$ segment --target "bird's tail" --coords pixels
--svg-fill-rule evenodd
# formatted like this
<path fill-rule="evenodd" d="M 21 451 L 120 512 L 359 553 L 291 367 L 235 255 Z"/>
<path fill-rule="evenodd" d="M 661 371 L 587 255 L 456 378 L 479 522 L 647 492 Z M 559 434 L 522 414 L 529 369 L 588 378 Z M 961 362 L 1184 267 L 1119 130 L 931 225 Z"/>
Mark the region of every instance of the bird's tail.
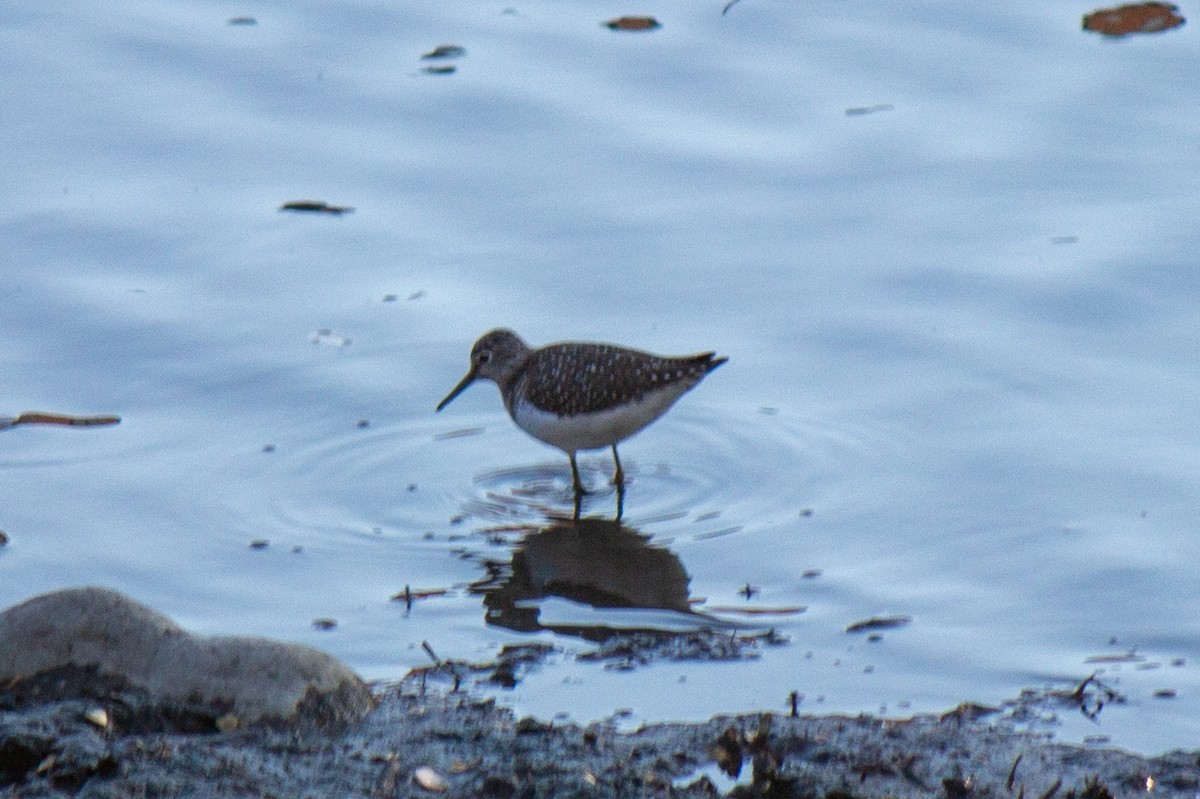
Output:
<path fill-rule="evenodd" d="M 706 366 L 706 373 L 712 371 L 728 361 L 728 357 L 724 356 L 716 357 L 716 352 L 708 352 L 696 357 L 700 361 Z"/>

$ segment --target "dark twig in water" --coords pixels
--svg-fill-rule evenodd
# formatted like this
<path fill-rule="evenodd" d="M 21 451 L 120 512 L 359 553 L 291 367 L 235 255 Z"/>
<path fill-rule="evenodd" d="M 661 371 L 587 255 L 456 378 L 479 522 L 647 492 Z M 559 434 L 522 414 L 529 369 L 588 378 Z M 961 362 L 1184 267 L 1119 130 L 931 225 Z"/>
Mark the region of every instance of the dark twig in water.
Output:
<path fill-rule="evenodd" d="M 1040 795 L 1039 799 L 1051 799 L 1058 791 L 1062 785 L 1062 779 L 1058 778 L 1055 782 L 1047 791 Z"/>
<path fill-rule="evenodd" d="M 1007 790 L 1012 791 L 1015 779 L 1017 768 L 1022 758 L 1023 754 L 1018 754 L 1014 761 L 1007 777 L 1006 786 Z"/>
<path fill-rule="evenodd" d="M 732 6 L 736 5 L 741 0 L 730 0 L 724 7 L 722 11 L 722 16 L 725 16 Z"/>
<path fill-rule="evenodd" d="M 1110 702 L 1123 702 L 1123 697 L 1118 692 L 1101 682 L 1094 671 L 1093 673 L 1083 680 L 1069 696 L 1070 700 L 1078 705 L 1080 711 L 1092 721 L 1096 721 L 1105 705 Z"/>

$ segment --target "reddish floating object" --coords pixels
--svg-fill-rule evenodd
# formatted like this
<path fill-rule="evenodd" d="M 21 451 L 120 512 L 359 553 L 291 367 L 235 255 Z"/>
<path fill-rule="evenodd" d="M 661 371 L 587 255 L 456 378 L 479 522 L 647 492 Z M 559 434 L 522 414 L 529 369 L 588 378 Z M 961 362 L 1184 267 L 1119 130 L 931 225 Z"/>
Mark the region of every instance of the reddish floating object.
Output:
<path fill-rule="evenodd" d="M 107 415 L 103 416 L 81 417 L 35 411 L 21 413 L 16 417 L 0 417 L 0 430 L 25 424 L 61 425 L 66 426 L 96 426 L 116 424 L 120 422 L 120 417 Z"/>
<path fill-rule="evenodd" d="M 1161 2 L 1148 2 L 1098 10 L 1083 17 L 1083 29 L 1099 33 L 1106 36 L 1117 37 L 1140 33 L 1158 33 L 1183 25 L 1186 19 L 1179 15 L 1177 6 Z"/>
<path fill-rule="evenodd" d="M 607 27 L 613 30 L 632 31 L 648 31 L 660 28 L 661 24 L 654 17 L 644 16 L 624 16 L 607 21 L 603 24 Z"/>

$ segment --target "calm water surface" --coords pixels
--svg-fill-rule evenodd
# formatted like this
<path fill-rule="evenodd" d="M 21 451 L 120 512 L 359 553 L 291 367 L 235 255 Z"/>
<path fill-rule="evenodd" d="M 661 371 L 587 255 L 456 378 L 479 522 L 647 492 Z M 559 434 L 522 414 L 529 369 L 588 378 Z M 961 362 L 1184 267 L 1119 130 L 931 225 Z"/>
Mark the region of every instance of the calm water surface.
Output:
<path fill-rule="evenodd" d="M 1128 699 L 1091 722 L 1065 711 L 1058 736 L 1151 751 L 1200 745 L 1200 535 L 1200 348 L 1198 47 L 1191 27 L 1117 42 L 1079 31 L 1084 4 L 795 3 L 744 0 L 732 7 L 658 0 L 638 9 L 593 3 L 169 2 L 18 4 L 0 12 L 0 237 L 4 409 L 121 414 L 120 427 L 88 430 L 19 426 L 0 435 L 0 606 L 71 584 L 113 585 L 201 632 L 259 634 L 315 643 L 375 679 L 394 679 L 426 661 L 422 640 L 444 657 L 487 660 L 504 644 L 541 640 L 559 651 L 503 698 L 524 713 L 589 719 L 627 707 L 634 722 L 783 706 L 793 690 L 806 710 L 905 713 L 1011 698 L 1024 687 L 1071 687 L 1095 671 Z M 630 474 L 623 526 L 614 526 L 604 453 L 584 457 L 587 528 L 557 526 L 549 517 L 570 512 L 566 459 L 511 426 L 491 385 L 476 386 L 436 417 L 432 408 L 465 371 L 470 343 L 493 325 L 511 326 L 532 342 L 598 338 L 671 354 L 717 349 L 731 361 L 622 451 Z M 705 622 L 753 628 L 740 607 L 808 608 L 770 621 L 789 642 L 745 663 L 665 663 L 622 672 L 578 660 L 597 628 L 683 629 Z M 877 641 L 843 632 L 849 623 L 887 613 L 913 618 Z M 664 27 L 645 34 L 611 32 L 599 23 L 629 11 L 656 15 Z M 279 213 L 279 204 L 306 198 L 356 208 L 343 216 Z M 388 599 L 406 586 L 449 591 L 406 608 Z M 442 43 L 464 46 L 465 55 L 434 63 L 420 57 Z M 642 609 L 598 608 L 597 590 Z"/>

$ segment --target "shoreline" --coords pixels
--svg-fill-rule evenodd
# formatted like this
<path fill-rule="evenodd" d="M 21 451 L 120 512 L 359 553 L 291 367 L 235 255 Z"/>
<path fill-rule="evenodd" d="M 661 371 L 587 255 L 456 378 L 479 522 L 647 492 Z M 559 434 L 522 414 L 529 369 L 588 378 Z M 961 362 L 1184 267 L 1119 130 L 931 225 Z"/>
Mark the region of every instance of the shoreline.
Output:
<path fill-rule="evenodd" d="M 110 799 L 133 796 L 206 797 L 514 797 L 823 797 L 827 799 L 902 797 L 1115 797 L 1141 795 L 1193 797 L 1200 788 L 1198 753 L 1178 751 L 1155 757 L 1057 743 L 1020 730 L 992 709 L 966 705 L 943 714 L 900 720 L 864 716 L 754 714 L 715 717 L 706 722 L 654 724 L 622 733 L 613 719 L 582 726 L 516 718 L 508 709 L 468 692 L 413 691 L 411 681 L 376 689 L 377 706 L 360 721 L 330 728 L 312 725 L 256 727 L 220 732 L 121 732 L 116 721 L 122 708 L 138 707 L 139 698 L 117 690 L 104 699 L 57 700 L 18 710 L 0 710 L 0 797 L 59 799 L 70 796 Z M 106 703 L 113 715 L 98 715 Z"/>
<path fill-rule="evenodd" d="M 487 665 L 436 660 L 397 683 L 369 686 L 345 665 L 318 649 L 264 639 L 193 635 L 147 606 L 109 589 L 89 587 L 43 594 L 0 612 L 0 799 L 124 799 L 128 797 L 481 797 L 491 799 L 759 796 L 763 799 L 873 799 L 996 797 L 1084 799 L 1146 795 L 1194 798 L 1200 791 L 1200 752 L 1175 751 L 1151 758 L 1115 749 L 1062 744 L 1030 728 L 1057 709 L 1096 715 L 1119 695 L 1092 676 L 1071 690 L 1026 693 L 998 708 L 966 703 L 944 713 L 900 719 L 861 715 L 759 713 L 715 716 L 707 721 L 647 724 L 629 732 L 617 716 L 589 724 L 549 723 L 516 714 L 470 687 L 482 683 L 506 685 L 547 652 L 546 646 L 513 646 Z"/>

